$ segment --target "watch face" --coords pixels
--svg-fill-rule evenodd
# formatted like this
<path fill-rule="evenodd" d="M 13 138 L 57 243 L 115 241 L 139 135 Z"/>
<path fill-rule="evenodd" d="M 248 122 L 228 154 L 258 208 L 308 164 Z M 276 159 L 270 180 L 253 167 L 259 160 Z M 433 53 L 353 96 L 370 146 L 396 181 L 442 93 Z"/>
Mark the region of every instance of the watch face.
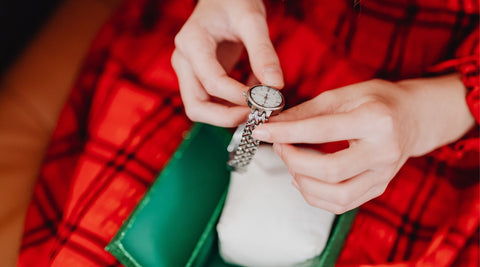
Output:
<path fill-rule="evenodd" d="M 283 107 L 284 99 L 280 91 L 274 88 L 267 86 L 263 85 L 259 85 L 254 87 L 250 89 L 250 96 L 253 101 L 257 105 L 262 108 L 272 109 L 279 108 Z"/>

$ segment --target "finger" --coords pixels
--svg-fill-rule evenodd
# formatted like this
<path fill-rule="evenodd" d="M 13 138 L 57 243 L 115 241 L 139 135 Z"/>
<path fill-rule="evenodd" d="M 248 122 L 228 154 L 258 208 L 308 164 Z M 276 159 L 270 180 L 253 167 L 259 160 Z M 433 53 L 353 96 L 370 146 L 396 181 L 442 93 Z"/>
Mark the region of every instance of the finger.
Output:
<path fill-rule="evenodd" d="M 254 138 L 263 141 L 273 143 L 322 143 L 347 140 L 359 139 L 364 137 L 368 130 L 368 125 L 364 120 L 363 116 L 357 110 L 353 110 L 345 113 L 332 114 L 320 116 L 294 121 L 274 122 L 270 122 L 257 127 L 253 133 Z"/>
<path fill-rule="evenodd" d="M 319 198 L 314 195 L 309 194 L 303 190 L 302 190 L 298 184 L 295 180 L 292 180 L 292 184 L 300 193 L 308 204 L 314 207 L 322 209 L 335 214 L 341 214 L 347 211 L 349 211 L 340 205 L 332 203 L 323 199 Z"/>
<path fill-rule="evenodd" d="M 238 125 L 245 120 L 249 112 L 249 108 L 242 106 L 228 106 L 215 103 L 209 101 L 209 98 L 201 84 L 196 78 L 189 64 L 184 57 L 177 52 L 174 52 L 172 59 L 172 64 L 177 74 L 179 83 L 181 96 L 184 103 L 187 116 L 192 120 L 211 124 L 224 127 L 233 127 Z"/>
<path fill-rule="evenodd" d="M 300 192 L 307 203 L 311 206 L 339 215 L 344 213 L 348 211 L 343 207 L 315 197 L 307 195 L 300 191 Z"/>
<path fill-rule="evenodd" d="M 279 60 L 269 36 L 268 28 L 265 17 L 259 14 L 256 14 L 243 18 L 238 26 L 239 35 L 245 46 L 248 54 L 252 69 L 256 77 L 264 84 L 275 87 L 280 89 L 283 88 L 284 84 L 283 76 Z"/>
<path fill-rule="evenodd" d="M 334 90 L 326 91 L 312 99 L 297 105 L 284 111 L 280 114 L 271 118 L 270 122 L 290 121 L 294 121 L 309 118 L 320 115 L 336 113 L 336 109 L 343 103 L 342 99 L 337 95 L 337 89 Z"/>
<path fill-rule="evenodd" d="M 199 105 L 192 108 L 189 118 L 195 121 L 201 122 L 227 128 L 235 127 L 246 121 L 250 110 L 246 107 L 240 106 L 226 106 L 210 102 L 204 102 Z"/>
<path fill-rule="evenodd" d="M 366 172 L 347 181 L 337 184 L 333 184 L 325 183 L 309 177 L 300 175 L 295 175 L 294 185 L 302 194 L 307 201 L 311 204 L 318 207 L 319 206 L 338 214 L 353 209 L 374 198 L 382 194 L 386 188 L 386 184 L 379 184 L 377 178 L 374 176 L 379 174 L 378 173 L 372 172 Z"/>
<path fill-rule="evenodd" d="M 300 192 L 307 203 L 312 206 L 318 208 L 328 211 L 332 213 L 337 214 L 339 215 L 354 209 L 369 201 L 371 199 L 366 199 L 368 197 L 362 197 L 365 199 L 360 200 L 358 200 L 358 203 L 353 203 L 347 206 L 343 206 L 332 203 L 317 197 L 306 194 L 301 191 Z"/>
<path fill-rule="evenodd" d="M 339 183 L 327 183 L 311 177 L 296 173 L 294 178 L 300 190 L 305 193 L 338 205 L 347 206 L 368 192 L 371 188 L 375 186 L 377 182 L 374 176 L 372 178 L 373 171 L 368 171 Z"/>
<path fill-rule="evenodd" d="M 182 34 L 179 34 L 179 38 L 175 40 L 179 51 L 191 65 L 194 73 L 207 92 L 211 95 L 239 105 L 246 105 L 246 101 L 243 95 L 243 92 L 247 91 L 248 87 L 229 77 L 217 59 L 216 51 L 217 45 L 213 38 L 208 38 L 205 36 L 210 36 L 206 31 L 201 28 L 197 27 L 194 29 L 190 29 Z"/>
<path fill-rule="evenodd" d="M 371 98 L 363 97 L 366 90 L 372 87 L 371 82 L 362 82 L 323 92 L 319 95 L 312 99 L 289 109 L 283 112 L 278 116 L 272 117 L 271 121 L 286 121 L 299 120 L 319 115 L 347 112 L 371 100 Z"/>
<path fill-rule="evenodd" d="M 289 170 L 295 173 L 311 177 L 324 182 L 333 183 L 338 183 L 345 180 L 362 173 L 370 169 L 374 163 L 372 157 L 366 156 L 365 150 L 362 147 L 362 145 L 358 145 L 333 153 L 327 154 L 319 153 L 315 151 L 307 150 L 301 150 L 294 146 L 285 144 L 274 144 L 275 151 L 285 163 Z"/>

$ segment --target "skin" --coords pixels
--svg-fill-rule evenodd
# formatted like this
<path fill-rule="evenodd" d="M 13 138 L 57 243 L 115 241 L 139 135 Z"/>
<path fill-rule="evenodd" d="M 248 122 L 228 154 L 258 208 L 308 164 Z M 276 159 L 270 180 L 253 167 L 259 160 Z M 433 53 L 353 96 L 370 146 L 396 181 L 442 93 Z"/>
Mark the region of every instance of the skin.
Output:
<path fill-rule="evenodd" d="M 247 51 L 253 72 L 260 82 L 278 88 L 283 88 L 283 79 L 279 61 L 268 34 L 268 28 L 265 21 L 265 9 L 261 1 L 213 0 L 203 0 L 198 3 L 193 13 L 174 39 L 176 48 L 172 56 L 172 65 L 178 77 L 181 95 L 184 102 L 187 115 L 191 120 L 204 122 L 226 127 L 232 127 L 241 124 L 250 110 L 245 105 L 243 93 L 249 88 L 226 75 L 233 67 L 240 55 L 244 47 Z"/>
<path fill-rule="evenodd" d="M 275 117 L 272 121 L 257 128 L 254 132 L 254 138 L 274 144 L 274 148 L 287 166 L 294 179 L 292 183 L 302 194 L 307 202 L 314 206 L 339 214 L 354 208 L 382 194 L 390 181 L 409 157 L 421 156 L 441 146 L 457 140 L 474 125 L 474 120 L 465 102 L 466 91 L 457 75 L 451 75 L 427 79 L 416 79 L 396 83 L 380 80 L 373 80 L 344 87 L 324 93 Z M 348 139 L 349 148 L 330 154 L 301 150 L 292 145 L 296 143 L 323 143 Z"/>
<path fill-rule="evenodd" d="M 359 206 L 369 200 L 382 194 L 391 180 L 409 157 L 421 156 L 439 147 L 457 140 L 473 127 L 474 121 L 465 101 L 466 90 L 457 74 L 453 74 L 434 78 L 406 80 L 394 83 L 382 80 L 373 80 L 340 88 L 323 93 L 308 101 L 290 109 L 271 119 L 269 123 L 257 127 L 253 134 L 256 139 L 275 144 L 274 148 L 285 163 L 293 177 L 292 183 L 311 205 L 339 214 Z M 237 59 L 243 46 L 247 49 L 253 72 L 261 83 L 279 88 L 283 86 L 279 61 L 269 38 L 262 1 L 256 0 L 237 1 L 233 0 L 202 0 L 175 39 L 176 49 L 172 57 L 172 64 L 179 78 L 180 89 L 189 119 L 221 126 L 232 127 L 244 122 L 249 111 L 241 94 L 249 88 L 226 75 Z M 347 139 L 350 148 L 330 154 L 302 150 L 294 145 L 300 143 L 324 143 Z"/>

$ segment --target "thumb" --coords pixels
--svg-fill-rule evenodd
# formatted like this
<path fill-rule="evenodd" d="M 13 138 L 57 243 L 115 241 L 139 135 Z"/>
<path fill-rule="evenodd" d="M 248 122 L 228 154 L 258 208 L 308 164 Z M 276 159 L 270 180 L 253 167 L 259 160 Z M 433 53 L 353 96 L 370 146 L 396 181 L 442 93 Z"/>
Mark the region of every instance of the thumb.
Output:
<path fill-rule="evenodd" d="M 244 19 L 239 29 L 239 34 L 246 48 L 252 69 L 255 75 L 260 81 L 263 84 L 271 86 L 280 89 L 284 86 L 283 76 L 279 60 L 269 36 L 268 27 L 264 16 L 260 15 L 252 15 L 249 19 Z"/>

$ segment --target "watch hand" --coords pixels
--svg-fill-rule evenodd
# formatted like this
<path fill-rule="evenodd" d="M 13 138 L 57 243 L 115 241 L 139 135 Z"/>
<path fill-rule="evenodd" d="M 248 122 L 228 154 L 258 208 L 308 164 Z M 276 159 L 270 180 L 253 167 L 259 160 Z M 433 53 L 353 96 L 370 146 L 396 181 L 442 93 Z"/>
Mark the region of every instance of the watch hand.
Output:
<path fill-rule="evenodd" d="M 268 88 L 266 94 L 264 98 L 264 102 L 263 105 L 265 105 L 267 101 L 268 96 L 270 91 L 270 88 Z"/>

